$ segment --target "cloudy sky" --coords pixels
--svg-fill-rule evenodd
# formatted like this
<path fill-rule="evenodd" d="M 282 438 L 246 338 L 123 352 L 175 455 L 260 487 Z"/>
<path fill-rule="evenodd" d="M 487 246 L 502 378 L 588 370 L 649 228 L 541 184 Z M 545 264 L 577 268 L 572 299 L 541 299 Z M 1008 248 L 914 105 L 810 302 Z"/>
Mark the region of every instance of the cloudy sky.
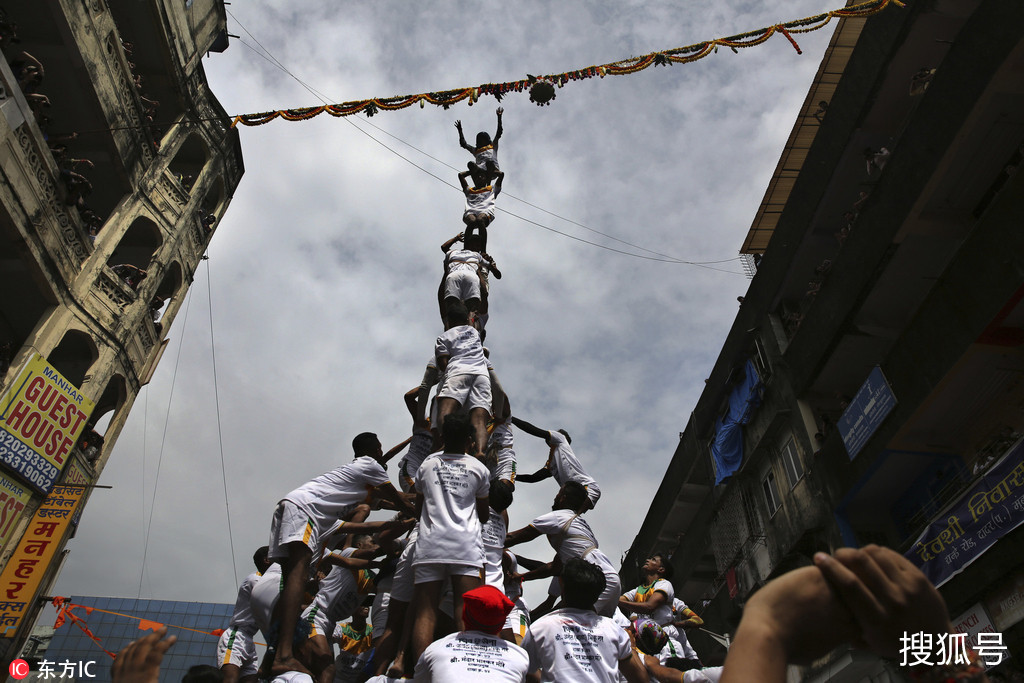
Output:
<path fill-rule="evenodd" d="M 477 130 L 494 131 L 496 101 L 486 96 L 474 106 L 412 108 L 373 117 L 284 122 L 240 130 L 246 172 L 169 335 L 171 342 L 150 385 L 141 392 L 99 483 L 114 487 L 93 493 L 55 593 L 231 602 L 255 548 L 266 543 L 273 506 L 292 488 L 351 459 L 350 439 L 361 430 L 376 431 L 388 448 L 411 431 L 401 394 L 418 383 L 440 328 L 436 300 L 444 240 L 461 231 L 462 198 L 455 178 L 470 156 L 459 148 L 453 122 L 461 118 L 470 140 Z M 505 131 L 498 156 L 507 178 L 498 205 L 541 226 L 499 212 L 488 246 L 505 277 L 492 283 L 488 345 L 516 415 L 545 428 L 567 428 L 578 455 L 605 492 L 589 520 L 614 564 L 631 544 L 748 285 L 736 256 L 829 38 L 831 27 L 799 38 L 802 57 L 781 36 L 735 55 L 727 49 L 694 64 L 651 68 L 639 74 L 569 83 L 550 106 L 538 107 L 523 93 L 505 97 Z M 331 2 L 251 2 L 230 4 L 229 32 L 242 37 L 204 61 L 212 90 L 231 114 L 322 103 L 297 81 L 261 55 L 258 41 L 290 71 L 332 102 L 447 89 L 564 71 L 749 30 L 835 8 L 835 0 L 625 0 L 621 2 Z M 549 481 L 518 486 L 510 526 L 517 529 L 548 509 L 557 486 Z M 584 244 L 553 230 L 642 256 L 652 254 L 586 230 L 576 224 L 678 259 L 724 262 L 705 267 L 647 260 Z M 542 466 L 548 450 L 541 440 L 516 433 L 520 472 Z M 550 558 L 545 542 L 528 545 L 530 556 Z"/>

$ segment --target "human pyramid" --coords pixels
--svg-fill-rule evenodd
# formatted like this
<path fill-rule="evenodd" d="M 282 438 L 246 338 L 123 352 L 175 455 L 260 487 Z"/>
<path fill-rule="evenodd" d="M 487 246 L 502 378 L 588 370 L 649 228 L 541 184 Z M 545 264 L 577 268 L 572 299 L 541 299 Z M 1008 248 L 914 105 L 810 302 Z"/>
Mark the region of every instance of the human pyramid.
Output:
<path fill-rule="evenodd" d="M 627 613 L 651 615 L 676 638 L 659 644 L 680 660 L 694 654 L 672 622 L 699 625 L 701 620 L 683 606 L 674 609 L 668 558 L 652 558 L 651 586 L 621 596 L 619 576 L 583 515 L 599 501 L 601 490 L 574 454 L 568 432 L 544 430 L 514 416 L 483 343 L 488 316 L 488 275 L 502 276 L 485 247 L 504 176 L 497 159 L 503 112 L 499 107 L 496 135 L 478 134 L 475 147 L 467 144 L 458 120 L 459 143 L 475 157 L 458 176 L 465 195 L 464 232 L 443 243 L 444 275 L 437 294 L 444 331 L 437 338 L 420 385 L 404 394 L 412 424 L 412 436 L 385 453 L 376 434 L 365 432 L 353 438 L 354 461 L 313 479 L 283 497 L 273 515 L 270 543 L 253 557 L 257 568 L 240 586 L 235 616 L 221 639 L 217 659 L 227 682 L 258 677 L 253 637 L 259 629 L 270 646 L 259 675 L 284 681 L 385 681 L 409 678 L 444 681 L 493 674 L 501 681 L 524 681 L 531 671 L 547 680 L 617 680 L 620 667 L 628 680 L 649 680 L 624 628 L 633 625 L 618 608 L 621 599 Z M 534 473 L 518 475 L 519 483 L 553 478 L 559 487 L 551 511 L 536 517 L 527 527 L 508 532 L 508 511 L 517 481 L 513 427 L 547 442 L 547 463 Z M 546 534 L 556 554 L 549 563 L 518 557 L 509 548 Z M 531 613 L 523 598 L 522 581 L 552 577 L 548 598 Z M 399 465 L 397 489 L 388 478 L 385 463 L 409 446 Z M 366 522 L 372 508 L 396 510 L 391 520 Z M 341 644 L 342 654 L 335 658 L 333 644 Z"/>
<path fill-rule="evenodd" d="M 947 635 L 951 628 L 941 596 L 915 567 L 895 552 L 875 546 L 815 554 L 814 565 L 794 570 L 767 584 L 749 599 L 725 667 L 705 667 L 684 634 L 704 622 L 674 594 L 670 558 L 655 553 L 638 569 L 642 585 L 623 594 L 618 573 L 603 553 L 584 515 L 598 503 L 602 492 L 573 451 L 568 431 L 542 429 L 514 416 L 483 343 L 488 315 L 488 275 L 502 276 L 485 246 L 504 176 L 496 158 L 503 111 L 499 107 L 497 134 L 478 133 L 475 147 L 467 144 L 458 121 L 459 143 L 475 157 L 459 176 L 465 196 L 465 231 L 443 243 L 444 275 L 437 295 L 443 327 L 420 383 L 403 396 L 412 421 L 411 436 L 385 453 L 377 436 L 367 431 L 353 438 L 354 461 L 313 479 L 284 496 L 273 514 L 269 543 L 253 555 L 257 570 L 240 585 L 233 618 L 218 646 L 218 665 L 226 683 L 274 679 L 274 683 L 460 681 L 490 676 L 494 681 L 615 682 L 784 681 L 788 662 L 819 658 L 844 641 L 867 642 L 876 653 L 891 656 L 897 633 L 916 628 Z M 559 484 L 550 510 L 516 531 L 508 531 L 508 511 L 517 483 L 535 483 L 549 478 Z M 545 465 L 531 474 L 518 474 L 513 428 L 545 441 L 549 450 Z M 509 549 L 545 535 L 556 554 L 550 562 L 529 560 Z M 531 611 L 523 598 L 522 581 L 551 578 L 547 598 Z M 408 446 L 399 466 L 397 489 L 389 479 L 385 464 Z M 260 630 L 269 648 L 258 668 L 253 637 Z M 137 653 L 114 661 L 115 682 L 119 671 L 146 657 Z M 160 633 L 127 647 L 166 648 L 173 639 L 156 646 Z M 367 521 L 372 509 L 396 511 L 387 521 Z"/>

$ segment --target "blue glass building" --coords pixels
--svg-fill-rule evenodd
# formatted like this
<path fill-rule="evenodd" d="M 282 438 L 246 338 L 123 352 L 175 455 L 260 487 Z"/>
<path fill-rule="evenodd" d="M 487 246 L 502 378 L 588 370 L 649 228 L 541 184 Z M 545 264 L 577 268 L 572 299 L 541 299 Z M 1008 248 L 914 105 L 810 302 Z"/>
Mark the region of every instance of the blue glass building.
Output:
<path fill-rule="evenodd" d="M 160 683 L 178 683 L 190 667 L 197 664 L 217 665 L 216 654 L 218 638 L 208 634 L 185 630 L 189 628 L 207 632 L 227 627 L 233 612 L 234 604 L 225 604 L 127 598 L 71 596 L 70 601 L 74 604 L 106 610 L 161 623 L 168 626 L 168 634 L 177 636 L 178 640 L 166 653 L 161 668 Z M 45 652 L 38 657 L 52 663 L 56 676 L 52 681 L 59 681 L 63 662 L 97 662 L 89 668 L 96 678 L 76 677 L 78 681 L 109 682 L 111 658 L 75 624 L 69 620 L 55 632 Z M 88 613 L 80 607 L 72 611 L 84 619 L 88 627 L 108 651 L 115 653 L 132 641 L 150 632 L 139 630 L 139 620 L 97 611 Z"/>

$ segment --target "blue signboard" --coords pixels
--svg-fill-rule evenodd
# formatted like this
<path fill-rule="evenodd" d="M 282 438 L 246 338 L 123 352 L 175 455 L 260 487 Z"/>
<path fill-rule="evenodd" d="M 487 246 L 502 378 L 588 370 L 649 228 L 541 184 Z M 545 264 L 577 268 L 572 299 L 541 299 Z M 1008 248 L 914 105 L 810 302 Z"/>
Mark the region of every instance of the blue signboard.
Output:
<path fill-rule="evenodd" d="M 1024 522 L 1024 440 L 1018 442 L 1007 454 L 954 503 L 941 512 L 920 535 L 905 556 L 919 568 L 935 586 L 939 586 L 977 559 L 1001 538 Z"/>
<path fill-rule="evenodd" d="M 854 459 L 869 439 L 896 405 L 896 399 L 880 368 L 876 366 L 863 384 L 838 421 L 838 427 L 850 459 Z"/>

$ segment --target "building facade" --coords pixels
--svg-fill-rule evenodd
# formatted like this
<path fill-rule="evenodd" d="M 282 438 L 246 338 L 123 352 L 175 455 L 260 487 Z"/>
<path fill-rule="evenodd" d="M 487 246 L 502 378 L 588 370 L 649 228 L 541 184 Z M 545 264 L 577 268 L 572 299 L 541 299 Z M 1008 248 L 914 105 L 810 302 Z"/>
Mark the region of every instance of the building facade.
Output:
<path fill-rule="evenodd" d="M 42 0 L 7 4 L 0 14 L 0 40 L 5 58 L 0 68 L 0 304 L 0 393 L 11 390 L 31 362 L 43 363 L 44 373 L 70 395 L 95 405 L 75 436 L 72 452 L 59 459 L 57 480 L 41 487 L 18 468 L 18 456 L 9 449 L 0 452 L 1 540 L 0 570 L 18 574 L 4 588 L 6 601 L 17 600 L 22 610 L 0 612 L 0 641 L 8 658 L 21 648 L 42 596 L 55 577 L 64 548 L 138 393 L 152 373 L 197 266 L 244 170 L 237 131 L 208 87 L 201 60 L 205 54 L 227 48 L 226 18 L 223 0 L 111 2 L 104 0 Z M 54 482 L 67 491 L 72 484 L 83 494 L 80 504 L 65 497 L 52 503 L 69 506 L 73 516 L 48 550 L 51 559 L 34 566 L 9 567 Z M 0 419 L 11 418 L 6 404 Z M 17 430 L 5 422 L 5 433 Z"/>
<path fill-rule="evenodd" d="M 747 597 L 771 578 L 810 561 L 814 552 L 877 542 L 902 552 L 940 586 L 958 630 L 999 632 L 1015 661 L 1024 656 L 1024 528 L 1024 446 L 1024 206 L 1024 176 L 1019 171 L 1024 150 L 1024 7 L 995 1 L 938 1 L 887 10 L 868 19 L 845 19 L 837 27 L 741 251 L 757 260 L 756 272 L 647 516 L 622 567 L 624 585 L 635 583 L 637 563 L 652 552 L 668 552 L 677 568 L 675 588 L 716 633 L 734 632 Z M 804 680 L 888 680 L 892 666 L 856 652 L 842 650 L 800 673 Z M 694 639 L 706 656 L 722 655 L 721 646 L 697 633 Z"/>
<path fill-rule="evenodd" d="M 56 629 L 46 626 L 36 629 L 21 656 L 32 667 L 31 682 L 42 680 L 59 681 L 69 683 L 73 680 L 103 683 L 111 681 L 110 671 L 112 660 L 107 652 L 117 653 L 131 642 L 149 633 L 139 628 L 142 620 L 168 626 L 168 634 L 178 639 L 161 660 L 160 683 L 178 683 L 193 665 L 217 666 L 217 647 L 219 638 L 211 632 L 226 628 L 233 614 L 234 604 L 227 604 L 110 597 L 74 597 L 69 598 L 73 612 L 83 620 L 92 637 L 70 619 Z"/>

